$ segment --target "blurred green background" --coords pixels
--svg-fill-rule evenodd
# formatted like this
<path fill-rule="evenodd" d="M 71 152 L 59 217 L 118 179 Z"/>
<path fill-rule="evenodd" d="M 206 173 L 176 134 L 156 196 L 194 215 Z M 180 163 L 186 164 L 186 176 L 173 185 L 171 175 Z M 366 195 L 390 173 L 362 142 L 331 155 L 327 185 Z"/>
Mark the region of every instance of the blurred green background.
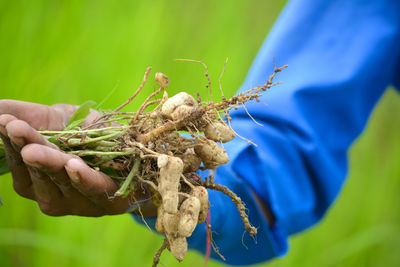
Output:
<path fill-rule="evenodd" d="M 44 1 L 0 0 L 0 99 L 8 98 L 50 104 L 62 102 L 78 104 L 90 99 L 100 102 L 116 86 L 116 91 L 101 107 L 110 109 L 125 101 L 140 82 L 147 66 L 167 74 L 171 81 L 170 94 L 183 90 L 194 92 L 204 89 L 205 81 L 203 67 L 193 63 L 173 62 L 173 58 L 188 58 L 204 60 L 208 64 L 212 80 L 215 86 L 226 57 L 230 58 L 223 80 L 225 91 L 231 95 L 239 88 L 262 42 L 286 1 L 242 1 L 220 0 L 186 1 L 182 0 L 114 1 Z M 274 261 L 267 266 L 396 266 L 400 265 L 400 210 L 400 137 L 400 96 L 389 89 L 376 109 L 364 134 L 357 141 L 350 153 L 351 158 L 349 178 L 341 195 L 322 223 L 306 232 L 292 238 L 290 252 L 286 257 Z M 5 203 L 0 209 L 0 266 L 150 266 L 153 255 L 162 242 L 161 238 L 133 222 L 128 215 L 91 218 L 66 217 L 54 218 L 41 214 L 35 202 L 20 198 L 12 189 L 11 176 L 0 176 L 0 195 Z M 180 266 L 203 266 L 203 256 L 191 251 Z M 166 266 L 179 266 L 171 255 L 164 253 L 162 263 Z M 154 90 L 153 82 L 146 87 L 147 92 Z M 209 266 L 221 266 L 219 262 L 210 261 Z M 144 98 L 145 93 L 138 98 L 138 102 Z M 136 106 L 132 104 L 129 109 L 135 110 Z"/>

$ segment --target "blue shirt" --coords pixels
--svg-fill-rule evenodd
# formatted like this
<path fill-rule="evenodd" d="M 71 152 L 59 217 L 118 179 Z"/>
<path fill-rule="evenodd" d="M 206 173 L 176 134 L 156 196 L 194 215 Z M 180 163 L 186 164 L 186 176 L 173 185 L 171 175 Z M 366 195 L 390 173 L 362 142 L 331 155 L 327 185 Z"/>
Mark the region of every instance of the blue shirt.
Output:
<path fill-rule="evenodd" d="M 213 230 L 218 233 L 213 235 L 215 243 L 225 257 L 228 264 L 239 265 L 258 263 L 286 253 L 288 236 L 308 228 L 320 220 L 339 192 L 347 174 L 347 152 L 352 143 L 362 131 L 374 106 L 389 85 L 399 85 L 400 19 L 400 2 L 395 0 L 297 0 L 288 3 L 263 45 L 243 85 L 243 90 L 264 84 L 273 70 L 273 57 L 280 65 L 289 64 L 288 68 L 277 75 L 277 80 L 285 82 L 266 92 L 261 99 L 266 105 L 254 101 L 246 105 L 249 112 L 263 127 L 255 124 L 242 108 L 232 113 L 232 126 L 241 135 L 256 143 L 256 147 L 239 138 L 225 145 L 231 162 L 217 169 L 216 182 L 226 185 L 239 195 L 246 204 L 251 222 L 259 229 L 254 241 L 247 233 L 243 237 L 244 228 L 237 209 L 230 199 L 219 192 L 209 191 L 211 206 L 211 222 Z M 190 247 L 204 253 L 206 246 L 205 225 L 199 225 L 189 240 Z M 275 225 L 269 225 L 253 194 L 258 195 L 270 208 L 276 219 Z M 211 257 L 220 259 L 213 251 Z"/>

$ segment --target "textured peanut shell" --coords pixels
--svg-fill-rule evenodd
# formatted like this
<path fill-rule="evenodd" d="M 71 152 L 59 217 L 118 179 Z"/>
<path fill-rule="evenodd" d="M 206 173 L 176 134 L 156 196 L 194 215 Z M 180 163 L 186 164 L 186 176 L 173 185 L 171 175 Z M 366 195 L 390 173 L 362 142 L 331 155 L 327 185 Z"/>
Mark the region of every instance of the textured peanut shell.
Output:
<path fill-rule="evenodd" d="M 157 219 L 155 225 L 156 231 L 162 234 L 166 233 L 163 225 L 164 216 L 164 212 L 162 207 L 161 204 L 158 208 L 157 213 Z"/>
<path fill-rule="evenodd" d="M 218 142 L 226 143 L 234 139 L 235 138 L 235 134 L 233 130 L 227 125 L 224 123 L 218 122 L 214 122 L 206 125 L 204 132 L 205 136 L 209 139 Z"/>
<path fill-rule="evenodd" d="M 200 210 L 198 218 L 198 224 L 200 224 L 204 222 L 206 220 L 208 213 L 210 205 L 209 199 L 208 197 L 208 193 L 207 189 L 201 186 L 197 186 L 193 188 L 191 194 L 192 195 L 198 198 L 200 202 Z"/>
<path fill-rule="evenodd" d="M 191 113 L 193 112 L 194 108 L 193 106 L 183 105 L 179 105 L 181 106 L 176 107 L 174 111 L 170 114 L 171 119 L 175 121 L 177 121 L 183 119 Z"/>
<path fill-rule="evenodd" d="M 155 80 L 158 85 L 163 88 L 167 88 L 168 87 L 170 82 L 169 83 L 169 78 L 164 74 L 160 72 L 157 72 L 155 75 Z"/>
<path fill-rule="evenodd" d="M 183 172 L 186 173 L 192 172 L 196 172 L 199 168 L 201 164 L 201 160 L 195 153 L 192 147 L 191 149 L 187 149 L 185 153 L 179 156 L 182 160 L 184 164 Z"/>
<path fill-rule="evenodd" d="M 162 198 L 162 204 L 163 208 L 166 213 L 174 214 L 177 213 L 179 200 L 178 192 L 179 186 L 180 177 L 182 173 L 183 169 L 183 163 L 181 159 L 177 157 L 174 157 L 163 155 L 158 158 L 158 166 L 160 166 L 160 173 L 158 189 L 160 194 Z M 165 156 L 168 158 L 165 161 Z"/>
<path fill-rule="evenodd" d="M 179 261 L 182 261 L 184 258 L 187 252 L 188 246 L 186 238 L 181 236 L 171 235 L 168 234 L 166 235 L 169 242 L 169 248 L 174 257 Z"/>
<path fill-rule="evenodd" d="M 178 231 L 179 235 L 186 237 L 190 237 L 196 226 L 197 226 L 198 218 L 200 210 L 200 200 L 196 197 L 192 196 L 192 197 L 187 198 L 182 204 L 179 211 L 180 215 L 180 218 L 178 226 Z"/>
<path fill-rule="evenodd" d="M 228 156 L 225 150 L 216 143 L 215 142 L 210 140 L 206 140 L 206 143 L 201 143 L 194 147 L 194 150 L 196 154 L 200 157 L 203 162 L 204 166 L 209 169 L 214 169 L 216 168 L 220 165 L 227 163 L 229 160 Z"/>
<path fill-rule="evenodd" d="M 163 115 L 167 117 L 171 117 L 171 114 L 177 107 L 182 105 L 193 106 L 197 105 L 197 103 L 194 98 L 190 95 L 184 92 L 180 92 L 172 97 L 167 99 L 165 103 L 163 105 L 161 109 L 162 116 Z"/>

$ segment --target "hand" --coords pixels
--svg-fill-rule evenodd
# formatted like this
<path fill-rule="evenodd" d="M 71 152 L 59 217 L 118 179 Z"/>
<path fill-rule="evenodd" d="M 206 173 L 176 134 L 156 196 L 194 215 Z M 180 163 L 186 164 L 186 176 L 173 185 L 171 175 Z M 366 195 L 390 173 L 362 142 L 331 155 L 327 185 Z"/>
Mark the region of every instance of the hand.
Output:
<path fill-rule="evenodd" d="M 118 185 L 104 173 L 96 171 L 88 166 L 78 157 L 64 153 L 38 133 L 37 129 L 48 130 L 62 130 L 77 107 L 72 105 L 60 104 L 49 106 L 11 100 L 0 100 L 0 136 L 4 143 L 8 165 L 12 173 L 14 190 L 20 195 L 36 201 L 43 213 L 53 216 L 71 215 L 90 216 L 95 217 L 105 215 L 118 214 L 126 212 L 130 206 L 129 198 L 110 198 L 118 189 Z M 88 116 L 87 121 L 93 120 L 98 114 L 93 112 Z"/>

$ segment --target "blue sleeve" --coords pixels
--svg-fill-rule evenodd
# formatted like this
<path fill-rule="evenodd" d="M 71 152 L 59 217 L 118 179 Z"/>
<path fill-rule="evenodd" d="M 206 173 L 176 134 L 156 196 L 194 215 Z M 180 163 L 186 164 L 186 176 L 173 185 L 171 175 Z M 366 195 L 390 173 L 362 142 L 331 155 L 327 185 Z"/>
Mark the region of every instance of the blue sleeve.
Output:
<path fill-rule="evenodd" d="M 240 265 L 256 263 L 284 254 L 287 249 L 287 237 L 318 222 L 335 199 L 345 179 L 347 172 L 347 151 L 352 143 L 362 131 L 372 110 L 387 86 L 396 82 L 398 72 L 400 36 L 399 31 L 400 2 L 380 0 L 371 1 L 365 0 L 354 1 L 344 0 L 329 1 L 325 0 L 301 0 L 289 2 L 262 47 L 242 87 L 244 90 L 264 84 L 273 70 L 273 57 L 278 64 L 288 64 L 289 68 L 278 74 L 277 78 L 284 83 L 269 90 L 261 99 L 264 104 L 254 102 L 246 105 L 249 112 L 263 127 L 254 123 L 242 108 L 231 114 L 234 128 L 238 133 L 256 143 L 257 148 L 238 138 L 225 145 L 231 161 L 217 170 L 216 181 L 233 189 L 246 203 L 252 223 L 259 229 L 255 241 L 247 235 L 242 236 L 244 229 L 236 208 L 228 198 L 220 193 L 210 191 L 212 225 L 215 232 L 214 240 L 229 264 Z M 190 240 L 190 246 L 204 253 L 206 240 L 205 227 L 199 225 Z M 253 191 L 272 209 L 276 221 L 273 226 L 268 224 L 254 197 Z M 219 257 L 212 252 L 214 259 Z"/>

